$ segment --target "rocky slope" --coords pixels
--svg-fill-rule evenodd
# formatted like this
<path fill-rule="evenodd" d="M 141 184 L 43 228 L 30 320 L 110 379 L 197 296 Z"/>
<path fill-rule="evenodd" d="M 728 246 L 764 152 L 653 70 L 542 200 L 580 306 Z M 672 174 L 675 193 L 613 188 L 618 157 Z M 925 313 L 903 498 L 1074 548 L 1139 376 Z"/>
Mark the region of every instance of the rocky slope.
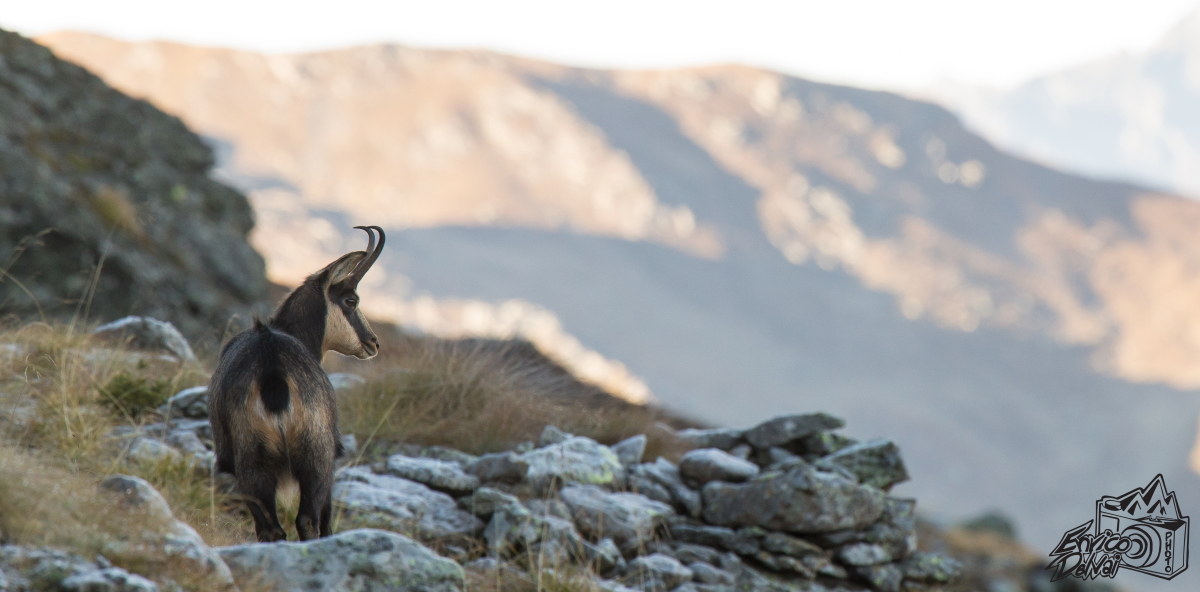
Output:
<path fill-rule="evenodd" d="M 992 506 L 1017 517 L 1021 535 L 1049 549 L 1063 531 L 1044 516 L 1065 515 L 1162 470 L 1184 490 L 1198 491 L 1188 465 L 1200 402 L 1178 391 L 1200 385 L 1200 322 L 1190 311 L 1200 292 L 1200 246 L 1190 239 L 1200 205 L 1142 188 L 1070 176 L 999 152 L 941 108 L 891 95 L 811 82 L 735 65 L 653 73 L 578 70 L 486 53 L 425 51 L 387 45 L 305 55 L 273 56 L 162 43 L 135 44 L 69 33 L 42 40 L 125 90 L 181 115 L 217 145 L 226 176 L 250 192 L 264 223 L 256 239 L 279 278 L 295 277 L 344 248 L 341 229 L 368 220 L 395 230 L 365 302 L 379 315 L 451 326 L 453 314 L 437 309 L 448 298 L 462 304 L 461 327 L 556 325 L 607 358 L 620 360 L 668 406 L 725 425 L 753 425 L 773 414 L 823 408 L 903 445 L 916 480 L 911 488 L 934 512 L 963 517 Z M 507 301 L 554 317 L 501 319 Z M 1140 437 L 1120 442 L 1100 436 L 1129 430 Z"/>
<path fill-rule="evenodd" d="M 957 560 L 917 547 L 916 501 L 889 492 L 909 476 L 895 444 L 882 440 L 856 441 L 840 433 L 843 421 L 823 413 L 782 416 L 748 429 L 672 429 L 660 424 L 655 438 L 672 438 L 684 452 L 676 462 L 647 455 L 648 435 L 639 434 L 608 446 L 546 425 L 536 439 L 506 450 L 474 455 L 447 447 L 392 442 L 400 452 L 362 453 L 356 442 L 376 434 L 346 433 L 346 454 L 334 477 L 335 535 L 312 542 L 209 545 L 183 517 L 213 523 L 213 514 L 235 511 L 238 504 L 197 513 L 177 498 L 172 505 L 148 479 L 121 472 L 143 473 L 166 489 L 176 480 L 202 480 L 207 488 L 227 489 L 229 479 L 211 481 L 214 460 L 205 386 L 182 389 L 136 422 L 115 422 L 93 461 L 106 468 L 94 493 L 78 492 L 68 513 L 87 507 L 88 532 L 61 541 L 68 550 L 13 541 L 38 537 L 11 512 L 40 513 L 7 496 L 0 520 L 0 590 L 50 589 L 118 591 L 276 589 L 449 591 L 453 590 L 708 591 L 838 590 L 843 591 L 953 590 L 960 572 Z M 135 352 L 83 340 L 50 355 L 61 363 L 71 359 L 89 372 L 101 367 L 145 368 L 146 358 L 179 357 L 179 334 L 168 324 L 150 319 Z M 0 397 L 13 408 L 39 404 L 21 387 L 22 377 L 8 375 L 40 357 L 38 342 L 6 340 L 0 343 Z M 26 444 L 35 415 L 17 413 L 0 424 L 0 443 L 7 454 Z M 333 374 L 340 404 L 371 394 L 369 377 Z M 0 455 L 0 475 L 13 476 L 12 458 Z M 77 417 L 101 410 L 84 404 L 76 409 Z"/>
<path fill-rule="evenodd" d="M 0 30 L 0 158 L 4 163 L 0 184 L 0 309 L 9 318 L 108 320 L 138 310 L 172 320 L 193 337 L 206 337 L 210 346 L 219 338 L 230 316 L 264 300 L 266 288 L 263 260 L 245 241 L 254 219 L 244 196 L 208 176 L 214 164 L 212 151 L 178 119 L 113 89 L 82 68 L 55 58 L 49 50 L 15 34 Z"/>

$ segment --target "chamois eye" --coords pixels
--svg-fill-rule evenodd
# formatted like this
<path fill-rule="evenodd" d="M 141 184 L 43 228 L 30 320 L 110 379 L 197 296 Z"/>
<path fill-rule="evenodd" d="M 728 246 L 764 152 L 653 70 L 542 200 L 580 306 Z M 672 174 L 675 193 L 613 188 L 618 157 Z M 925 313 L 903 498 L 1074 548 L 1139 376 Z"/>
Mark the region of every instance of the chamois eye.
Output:
<path fill-rule="evenodd" d="M 344 298 L 343 303 L 347 308 L 355 308 L 358 304 L 358 298 L 352 296 Z"/>

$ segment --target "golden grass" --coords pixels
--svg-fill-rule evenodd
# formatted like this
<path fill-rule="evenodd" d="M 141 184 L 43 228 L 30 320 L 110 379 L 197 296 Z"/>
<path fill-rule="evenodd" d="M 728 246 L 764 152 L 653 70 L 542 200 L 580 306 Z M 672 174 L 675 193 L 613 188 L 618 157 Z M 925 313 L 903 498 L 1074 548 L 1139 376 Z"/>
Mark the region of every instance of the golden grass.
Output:
<path fill-rule="evenodd" d="M 426 338 L 403 338 L 386 358 L 373 364 L 379 368 L 372 373 L 367 363 L 352 368 L 369 376 L 366 384 L 339 395 L 339 418 L 343 432 L 356 434 L 368 458 L 375 449 L 386 450 L 388 443 L 400 442 L 445 446 L 476 454 L 509 449 L 520 442 L 535 440 L 547 424 L 609 444 L 642 432 L 650 436 L 648 455 L 676 456 L 675 443 L 655 434 L 654 424 L 667 418 L 655 409 L 622 401 L 578 380 L 523 342 L 483 340 L 441 340 Z"/>
<path fill-rule="evenodd" d="M 0 333 L 0 344 L 5 344 L 0 357 L 0 404 L 12 411 L 0 425 L 0 479 L 7 487 L 0 513 L 16 522 L 3 528 L 10 541 L 26 544 L 49 544 L 89 554 L 98 531 L 80 527 L 68 518 L 73 515 L 93 518 L 105 514 L 94 507 L 97 482 L 112 474 L 129 474 L 144 478 L 161 492 L 180 519 L 192 526 L 210 544 L 229 544 L 249 540 L 248 528 L 226 510 L 231 504 L 225 495 L 214 490 L 208 475 L 186 462 L 133 463 L 122 457 L 122 441 L 112 434 L 115 427 L 148 422 L 144 409 L 132 414 L 129 389 L 141 389 L 139 406 L 152 405 L 151 395 L 162 399 L 185 387 L 207 383 L 207 374 L 196 364 L 182 364 L 98 342 L 86 331 L 37 323 Z M 68 525 L 59 534 L 56 524 Z"/>

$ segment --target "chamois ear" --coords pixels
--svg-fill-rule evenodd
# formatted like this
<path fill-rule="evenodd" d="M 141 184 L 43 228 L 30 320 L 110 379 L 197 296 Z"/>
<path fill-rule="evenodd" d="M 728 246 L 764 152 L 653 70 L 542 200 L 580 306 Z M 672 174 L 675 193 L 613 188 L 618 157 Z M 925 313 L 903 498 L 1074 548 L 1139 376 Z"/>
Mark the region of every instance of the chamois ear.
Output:
<path fill-rule="evenodd" d="M 327 288 L 332 285 L 342 282 L 349 278 L 362 260 L 367 257 L 367 253 L 362 251 L 356 251 L 344 255 L 335 261 L 331 263 L 323 270 L 324 276 L 323 287 Z"/>

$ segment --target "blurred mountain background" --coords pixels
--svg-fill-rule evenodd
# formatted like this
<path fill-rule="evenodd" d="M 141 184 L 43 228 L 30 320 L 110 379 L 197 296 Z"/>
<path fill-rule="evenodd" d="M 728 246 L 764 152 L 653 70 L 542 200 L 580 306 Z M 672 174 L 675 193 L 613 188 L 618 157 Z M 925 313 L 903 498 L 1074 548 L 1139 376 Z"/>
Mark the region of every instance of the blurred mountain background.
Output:
<path fill-rule="evenodd" d="M 1034 157 L 1045 163 L 1101 177 L 1130 179 L 1148 185 L 1200 197 L 1200 112 L 1195 108 L 1200 97 L 1200 8 L 1183 19 L 1146 50 L 1106 56 L 1069 68 L 1049 73 L 1014 88 L 996 89 L 947 82 L 930 87 L 925 94 L 961 113 L 967 125 L 1006 148 Z"/>
<path fill-rule="evenodd" d="M 894 439 L 903 449 L 915 482 L 904 487 L 934 516 L 962 518 L 992 507 L 1016 517 L 1022 535 L 1039 549 L 1052 547 L 1065 529 L 1085 519 L 1098 496 L 1124 492 L 1162 471 L 1185 509 L 1200 506 L 1199 481 L 1188 467 L 1200 404 L 1200 317 L 1191 313 L 1200 297 L 1200 204 L 1160 189 L 1072 174 L 1000 151 L 944 108 L 892 94 L 821 83 L 735 65 L 654 71 L 585 70 L 481 51 L 436 51 L 385 45 L 281 56 L 159 42 L 129 42 L 75 32 L 40 37 L 57 54 L 91 69 L 115 87 L 177 115 L 216 146 L 222 178 L 249 194 L 259 221 L 252 237 L 276 282 L 293 284 L 317 262 L 359 245 L 349 226 L 369 222 L 389 229 L 389 253 L 374 271 L 364 300 L 375 315 L 435 334 L 520 334 L 573 365 L 580 373 L 633 399 L 653 398 L 678 411 L 717 425 L 746 425 L 778 413 L 819 409 L 845 417 L 865 433 Z"/>

